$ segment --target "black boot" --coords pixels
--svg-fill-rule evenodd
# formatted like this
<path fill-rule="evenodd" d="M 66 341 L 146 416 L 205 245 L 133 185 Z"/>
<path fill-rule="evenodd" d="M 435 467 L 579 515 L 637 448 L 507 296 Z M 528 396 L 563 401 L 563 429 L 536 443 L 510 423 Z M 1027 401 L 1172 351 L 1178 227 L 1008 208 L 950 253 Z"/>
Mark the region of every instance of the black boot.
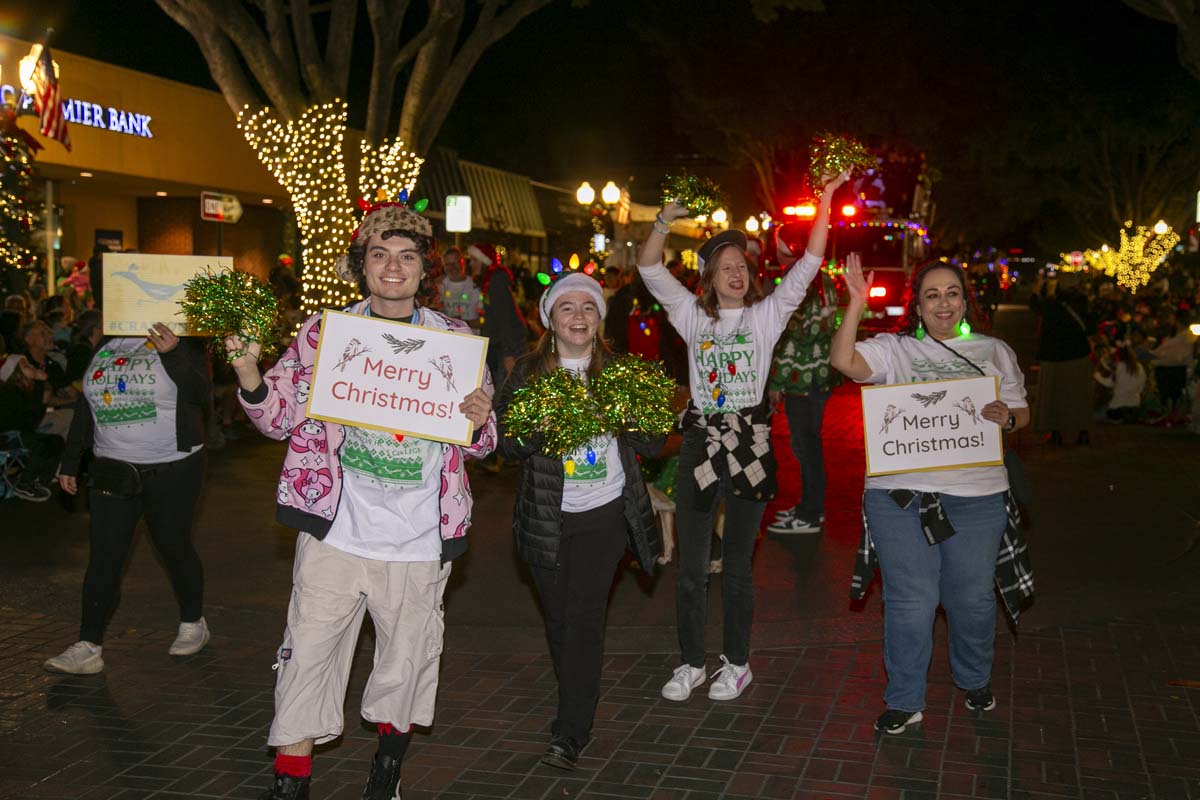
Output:
<path fill-rule="evenodd" d="M 368 782 L 362 796 L 363 800 L 400 800 L 401 796 L 400 778 L 401 766 L 401 761 L 389 755 L 382 753 L 375 753 Z"/>
<path fill-rule="evenodd" d="M 310 777 L 299 778 L 281 774 L 276 774 L 273 786 L 259 797 L 259 800 L 309 800 L 310 794 Z"/>
<path fill-rule="evenodd" d="M 572 772 L 576 767 L 581 748 L 574 738 L 569 737 L 555 736 L 541 759 L 541 763 Z"/>

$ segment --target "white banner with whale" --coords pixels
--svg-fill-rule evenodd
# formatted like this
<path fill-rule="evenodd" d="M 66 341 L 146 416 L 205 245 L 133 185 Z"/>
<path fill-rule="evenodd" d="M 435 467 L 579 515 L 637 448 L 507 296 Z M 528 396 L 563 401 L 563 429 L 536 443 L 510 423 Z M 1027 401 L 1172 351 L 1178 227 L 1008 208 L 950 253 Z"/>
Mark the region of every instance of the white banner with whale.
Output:
<path fill-rule="evenodd" d="M 998 399 L 999 383 L 995 376 L 912 383 L 866 386 L 862 389 L 863 422 L 868 477 L 907 472 L 1001 465 L 1003 461 L 1002 433 L 999 425 L 981 417 L 979 413 L 985 405 Z"/>
<path fill-rule="evenodd" d="M 185 294 L 184 284 L 192 278 L 209 270 L 214 272 L 233 269 L 233 257 L 173 255 L 134 253 L 104 253 L 102 264 L 102 297 L 103 333 L 109 336 L 144 336 L 153 323 L 162 322 L 178 336 L 205 335 L 202 331 L 191 329 L 179 305 Z"/>

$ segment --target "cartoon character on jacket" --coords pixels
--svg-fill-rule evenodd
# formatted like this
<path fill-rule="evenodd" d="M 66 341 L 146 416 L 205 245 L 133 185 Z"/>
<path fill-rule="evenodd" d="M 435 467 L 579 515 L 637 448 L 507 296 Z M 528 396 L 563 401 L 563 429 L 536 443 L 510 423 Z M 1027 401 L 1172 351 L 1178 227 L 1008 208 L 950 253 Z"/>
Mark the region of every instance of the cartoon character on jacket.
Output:
<path fill-rule="evenodd" d="M 286 504 L 289 497 L 289 481 L 287 471 L 281 473 L 277 488 L 277 501 L 281 504 Z"/>
<path fill-rule="evenodd" d="M 332 475 L 326 467 L 316 470 L 305 468 L 294 468 L 284 471 L 286 476 L 295 492 L 304 499 L 305 506 L 310 507 L 330 493 L 333 485 Z"/>
<path fill-rule="evenodd" d="M 289 441 L 289 448 L 299 453 L 325 453 L 327 449 L 326 433 L 324 423 L 316 420 L 306 419 L 292 431 Z"/>
<path fill-rule="evenodd" d="M 301 405 L 306 405 L 308 400 L 311 389 L 311 380 L 313 372 L 313 367 L 302 367 L 293 371 L 291 378 L 295 393 L 296 402 Z"/>

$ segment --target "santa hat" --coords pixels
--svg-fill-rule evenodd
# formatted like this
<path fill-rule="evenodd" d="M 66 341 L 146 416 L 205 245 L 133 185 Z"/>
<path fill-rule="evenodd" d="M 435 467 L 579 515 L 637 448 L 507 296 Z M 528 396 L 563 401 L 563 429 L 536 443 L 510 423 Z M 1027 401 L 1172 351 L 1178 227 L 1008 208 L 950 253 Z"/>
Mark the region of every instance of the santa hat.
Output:
<path fill-rule="evenodd" d="M 808 235 L 810 231 L 809 227 L 796 224 L 781 224 L 775 226 L 775 234 L 778 259 L 780 264 L 788 263 L 792 259 L 797 258 L 803 253 L 807 243 Z"/>
<path fill-rule="evenodd" d="M 581 272 L 572 272 L 553 281 L 542 294 L 539 303 L 539 312 L 542 325 L 546 328 L 550 328 L 550 312 L 556 298 L 561 296 L 565 293 L 579 291 L 589 294 L 595 303 L 601 319 L 606 316 L 606 306 L 603 289 L 597 280 Z"/>
<path fill-rule="evenodd" d="M 499 263 L 499 256 L 494 246 L 489 243 L 476 243 L 467 248 L 466 255 L 470 258 L 476 259 L 487 265 L 494 265 Z"/>
<path fill-rule="evenodd" d="M 364 244 L 369 241 L 372 236 L 395 230 L 416 236 L 422 236 L 432 240 L 432 226 L 426 218 L 407 205 L 407 191 L 402 191 L 400 202 L 383 202 L 371 205 L 367 205 L 360 201 L 360 207 L 364 207 L 365 215 L 351 236 L 350 245 L 354 245 L 360 241 Z M 335 263 L 337 274 L 343 281 L 352 282 L 357 278 L 350 271 L 348 255 L 342 254 Z"/>

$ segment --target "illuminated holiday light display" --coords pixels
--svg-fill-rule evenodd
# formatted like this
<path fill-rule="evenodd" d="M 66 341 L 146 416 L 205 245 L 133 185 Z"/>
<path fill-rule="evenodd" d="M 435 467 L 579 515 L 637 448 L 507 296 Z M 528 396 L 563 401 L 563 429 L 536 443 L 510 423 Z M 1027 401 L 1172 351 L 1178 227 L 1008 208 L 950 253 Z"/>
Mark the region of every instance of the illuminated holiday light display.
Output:
<path fill-rule="evenodd" d="M 253 113 L 247 105 L 238 117 L 238 127 L 259 158 L 290 196 L 301 237 L 304 259 L 303 284 L 303 311 L 311 315 L 324 307 L 342 307 L 357 297 L 356 289 L 336 276 L 335 260 L 344 253 L 356 224 L 346 171 L 347 106 L 341 99 L 309 108 L 295 120 L 282 122 L 273 110 L 266 107 Z M 359 196 L 370 201 L 397 197 L 402 190 L 412 193 L 422 162 L 399 141 L 374 146 L 363 140 L 360 147 Z"/>
<path fill-rule="evenodd" d="M 1126 221 L 1119 235 L 1119 245 L 1116 249 L 1105 245 L 1096 250 L 1083 251 L 1084 261 L 1088 269 L 1116 278 L 1118 284 L 1135 292 L 1149 283 L 1150 276 L 1163 262 L 1181 238 L 1168 226 L 1160 222 L 1154 229 L 1139 225 L 1135 230 L 1131 221 Z M 1069 254 L 1061 254 L 1063 263 L 1060 269 L 1070 271 L 1076 269 Z"/>

